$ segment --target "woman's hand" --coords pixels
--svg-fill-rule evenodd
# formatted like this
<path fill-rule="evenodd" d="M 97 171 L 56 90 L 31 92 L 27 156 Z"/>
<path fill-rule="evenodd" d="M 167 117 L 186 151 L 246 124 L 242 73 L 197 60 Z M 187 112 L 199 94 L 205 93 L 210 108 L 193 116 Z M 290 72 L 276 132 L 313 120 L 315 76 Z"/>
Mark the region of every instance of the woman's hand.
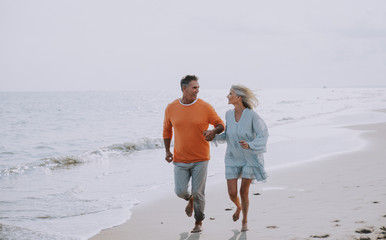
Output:
<path fill-rule="evenodd" d="M 244 141 L 239 141 L 240 146 L 244 149 L 249 149 L 250 148 L 248 143 L 247 142 L 243 140 Z"/>

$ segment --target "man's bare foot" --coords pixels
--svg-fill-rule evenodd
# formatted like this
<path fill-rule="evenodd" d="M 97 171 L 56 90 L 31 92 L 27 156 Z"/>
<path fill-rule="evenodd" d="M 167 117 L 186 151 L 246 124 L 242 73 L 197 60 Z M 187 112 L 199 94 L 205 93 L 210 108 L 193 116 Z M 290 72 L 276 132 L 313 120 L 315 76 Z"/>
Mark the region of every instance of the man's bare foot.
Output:
<path fill-rule="evenodd" d="M 237 209 L 233 215 L 232 217 L 234 222 L 235 221 L 236 222 L 239 218 L 241 210 L 242 209 L 237 208 Z"/>
<path fill-rule="evenodd" d="M 193 212 L 193 197 L 191 197 L 188 202 L 187 207 L 186 205 L 185 211 L 188 217 L 191 217 Z"/>
<path fill-rule="evenodd" d="M 247 224 L 248 223 L 243 223 L 242 225 L 241 232 L 244 232 L 249 230 Z"/>
<path fill-rule="evenodd" d="M 202 231 L 202 221 L 197 221 L 195 222 L 195 226 L 192 230 L 191 233 L 197 233 Z"/>

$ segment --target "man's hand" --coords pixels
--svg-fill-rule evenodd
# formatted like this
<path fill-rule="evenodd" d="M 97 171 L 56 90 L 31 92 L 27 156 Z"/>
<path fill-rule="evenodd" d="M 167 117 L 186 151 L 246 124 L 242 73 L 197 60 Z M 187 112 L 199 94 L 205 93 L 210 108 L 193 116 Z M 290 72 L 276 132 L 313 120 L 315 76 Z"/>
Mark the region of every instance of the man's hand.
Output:
<path fill-rule="evenodd" d="M 205 137 L 206 141 L 212 141 L 215 137 L 216 134 L 219 134 L 224 131 L 224 126 L 221 124 L 220 124 L 215 127 L 215 128 L 211 130 L 207 130 L 203 132 L 203 133 Z"/>
<path fill-rule="evenodd" d="M 171 140 L 172 139 L 169 139 L 165 138 L 164 141 L 165 150 L 166 154 L 165 160 L 169 163 L 173 161 L 173 155 L 170 150 Z"/>
<path fill-rule="evenodd" d="M 166 155 L 165 160 L 169 163 L 173 161 L 173 154 L 169 151 L 170 152 L 166 152 Z"/>
<path fill-rule="evenodd" d="M 215 131 L 213 130 L 207 130 L 203 133 L 205 137 L 206 142 L 207 141 L 212 141 L 214 139 L 215 135 Z"/>

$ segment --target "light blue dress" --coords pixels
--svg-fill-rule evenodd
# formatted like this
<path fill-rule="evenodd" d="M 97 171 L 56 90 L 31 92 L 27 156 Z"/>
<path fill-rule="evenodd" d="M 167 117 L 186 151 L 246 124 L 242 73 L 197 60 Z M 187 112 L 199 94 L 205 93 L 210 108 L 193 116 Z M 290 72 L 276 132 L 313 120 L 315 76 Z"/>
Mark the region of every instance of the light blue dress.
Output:
<path fill-rule="evenodd" d="M 267 177 L 264 167 L 264 158 L 263 153 L 266 152 L 266 144 L 269 136 L 267 127 L 263 119 L 253 110 L 245 108 L 238 123 L 235 119 L 235 110 L 230 110 L 226 112 L 226 129 L 222 134 L 218 135 L 214 138 L 215 143 L 223 143 L 226 139 L 227 147 L 225 156 L 226 178 L 231 179 L 240 177 L 254 179 L 257 181 L 265 181 Z M 238 142 L 243 140 L 249 144 L 250 149 L 243 149 Z"/>

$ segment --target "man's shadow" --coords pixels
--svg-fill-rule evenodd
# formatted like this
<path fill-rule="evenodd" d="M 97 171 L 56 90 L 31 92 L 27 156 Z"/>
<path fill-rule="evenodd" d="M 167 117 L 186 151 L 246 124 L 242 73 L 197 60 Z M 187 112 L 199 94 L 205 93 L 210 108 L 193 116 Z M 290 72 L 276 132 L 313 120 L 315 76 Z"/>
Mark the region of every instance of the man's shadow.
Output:
<path fill-rule="evenodd" d="M 189 235 L 188 231 L 180 234 L 180 239 L 178 240 L 199 240 L 200 238 L 200 233 L 193 233 Z M 241 232 L 238 230 L 232 230 L 234 235 L 228 240 L 247 240 L 247 231 Z"/>
<path fill-rule="evenodd" d="M 180 239 L 178 240 L 199 240 L 200 238 L 200 233 L 191 233 L 190 236 L 188 232 L 185 232 L 180 234 Z"/>

